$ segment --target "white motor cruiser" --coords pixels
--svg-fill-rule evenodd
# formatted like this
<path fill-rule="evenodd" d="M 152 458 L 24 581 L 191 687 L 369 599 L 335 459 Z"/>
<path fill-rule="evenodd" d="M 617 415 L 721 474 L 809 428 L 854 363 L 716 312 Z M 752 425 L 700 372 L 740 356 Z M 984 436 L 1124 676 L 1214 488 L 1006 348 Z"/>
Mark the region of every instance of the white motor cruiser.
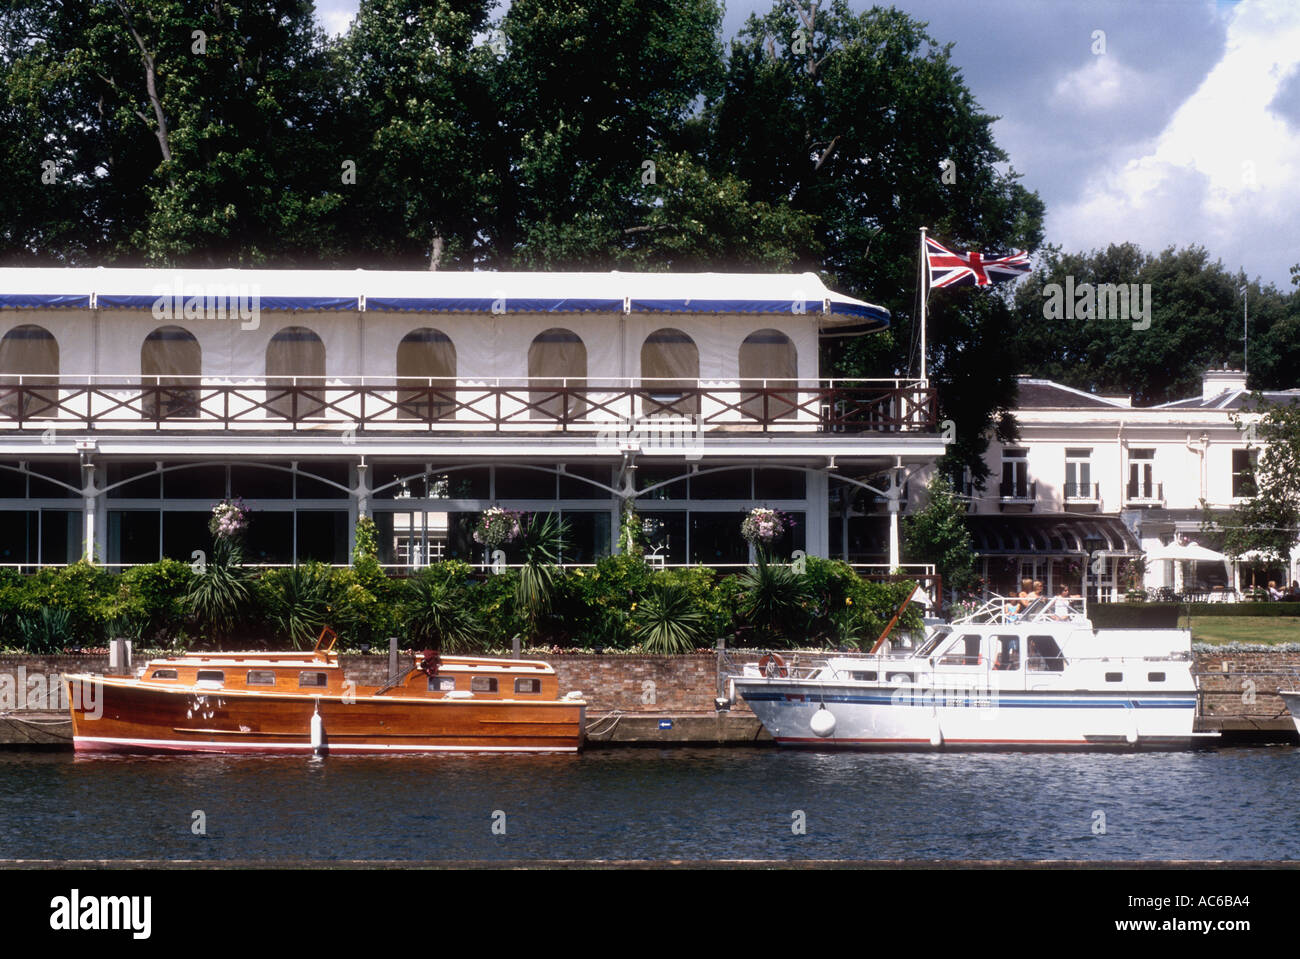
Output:
<path fill-rule="evenodd" d="M 778 744 L 833 748 L 1048 748 L 1185 747 L 1216 734 L 1194 733 L 1198 701 L 1189 630 L 1165 628 L 1095 628 L 1082 612 L 1064 600 L 1039 599 L 1027 604 L 1015 598 L 996 597 L 967 617 L 928 626 L 924 639 L 909 647 L 887 649 L 888 628 L 868 655 L 843 654 L 810 660 L 806 655 L 767 655 L 760 661 L 728 672 L 730 697 L 742 696 Z"/>

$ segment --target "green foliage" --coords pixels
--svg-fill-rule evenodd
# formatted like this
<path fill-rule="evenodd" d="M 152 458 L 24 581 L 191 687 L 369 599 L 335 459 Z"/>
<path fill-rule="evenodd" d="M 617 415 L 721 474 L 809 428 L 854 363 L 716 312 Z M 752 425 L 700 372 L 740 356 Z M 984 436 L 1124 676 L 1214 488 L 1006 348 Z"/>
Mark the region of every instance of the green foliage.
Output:
<path fill-rule="evenodd" d="M 633 617 L 632 634 L 645 652 L 656 654 L 675 654 L 693 652 L 704 635 L 705 617 L 697 608 L 688 586 L 684 583 L 656 582 L 637 604 Z"/>
<path fill-rule="evenodd" d="M 976 579 L 976 568 L 972 539 L 966 523 L 967 508 L 965 503 L 955 495 L 950 481 L 941 471 L 931 478 L 927 491 L 927 501 L 922 509 L 903 518 L 902 529 L 905 555 L 910 563 L 933 563 L 948 589 L 963 592 L 972 587 Z"/>
<path fill-rule="evenodd" d="M 120 576 L 117 593 L 118 612 L 111 631 L 122 637 L 160 647 L 168 647 L 183 633 L 193 609 L 185 600 L 196 578 L 190 564 L 175 560 L 165 559 L 157 563 L 130 568 Z"/>
<path fill-rule="evenodd" d="M 570 628 L 570 635 L 583 646 L 625 648 L 633 644 L 631 619 L 634 605 L 649 590 L 652 580 L 651 571 L 640 555 L 619 554 L 600 558 L 593 569 L 576 569 L 564 579 L 562 618 Z"/>
<path fill-rule="evenodd" d="M 485 635 L 480 620 L 475 614 L 472 595 L 467 585 L 468 566 L 463 563 L 447 562 L 430 565 L 409 583 L 403 608 L 411 642 L 419 647 L 454 652 L 478 651 L 483 648 Z"/>
<path fill-rule="evenodd" d="M 74 640 L 72 616 L 68 609 L 43 606 L 35 614 L 28 616 L 20 616 L 17 621 L 24 648 L 29 652 L 35 654 L 44 654 L 58 652 L 70 646 Z"/>
<path fill-rule="evenodd" d="M 527 633 L 528 624 L 517 611 L 515 597 L 519 575 L 518 570 L 506 570 L 499 574 L 487 576 L 484 581 L 471 584 L 469 588 L 469 599 L 486 647 L 496 649 L 509 648 L 513 637 Z"/>
<path fill-rule="evenodd" d="M 58 570 L 48 569 L 41 570 L 30 579 L 22 604 L 24 612 L 30 616 L 46 606 L 67 611 L 71 637 L 81 646 L 97 646 L 102 643 L 105 624 L 116 614 L 115 579 L 108 572 L 83 560 Z"/>
<path fill-rule="evenodd" d="M 752 639 L 765 645 L 799 645 L 807 640 L 802 634 L 810 617 L 815 599 L 800 576 L 789 567 L 770 563 L 760 550 L 757 563 L 740 574 L 743 591 L 740 596 L 739 612 L 744 623 L 754 631 Z"/>
<path fill-rule="evenodd" d="M 524 524 L 518 547 L 524 561 L 516 583 L 515 600 L 517 610 L 527 622 L 530 636 L 537 637 L 542 617 L 550 612 L 556 593 L 557 565 L 564 550 L 564 542 L 569 533 L 569 522 L 549 513 L 542 517 L 531 515 Z"/>
<path fill-rule="evenodd" d="M 1208 513 L 1205 525 L 1211 529 L 1222 529 L 1225 551 L 1230 555 L 1239 556 L 1252 550 L 1259 550 L 1276 565 L 1287 567 L 1292 547 L 1300 540 L 1300 404 L 1270 404 L 1256 393 L 1251 399 L 1255 409 L 1262 414 L 1255 426 L 1257 444 L 1248 444 L 1252 448 L 1259 448 L 1258 458 L 1249 478 L 1251 497 L 1233 508 L 1221 520 Z"/>
<path fill-rule="evenodd" d="M 214 544 L 213 555 L 191 582 L 185 601 L 192 610 L 197 629 L 217 644 L 227 641 L 238 625 L 248 617 L 252 595 L 247 573 L 240 565 L 238 550 L 231 548 L 225 540 L 217 540 Z"/>
<path fill-rule="evenodd" d="M 267 570 L 260 578 L 257 589 L 259 603 L 268 624 L 278 636 L 299 648 L 314 646 L 323 628 L 328 625 L 332 626 L 335 589 L 329 568 L 323 564 L 314 562 L 290 568 Z"/>

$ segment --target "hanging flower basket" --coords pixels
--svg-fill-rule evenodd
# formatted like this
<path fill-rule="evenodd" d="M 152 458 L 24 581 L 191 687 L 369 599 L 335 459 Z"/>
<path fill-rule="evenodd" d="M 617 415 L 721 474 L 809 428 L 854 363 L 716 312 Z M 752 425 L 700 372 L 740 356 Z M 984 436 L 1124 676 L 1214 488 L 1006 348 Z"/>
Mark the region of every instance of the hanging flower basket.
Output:
<path fill-rule="evenodd" d="M 746 541 L 755 546 L 769 545 L 777 539 L 793 526 L 793 520 L 785 514 L 775 510 L 760 507 L 753 509 L 743 521 L 741 527 L 741 534 Z"/>
<path fill-rule="evenodd" d="M 497 507 L 490 507 L 481 514 L 477 525 L 473 533 L 473 538 L 475 542 L 490 549 L 512 542 L 521 535 L 520 517 L 518 513 Z"/>
<path fill-rule="evenodd" d="M 234 500 L 223 500 L 214 506 L 209 523 L 209 530 L 214 539 L 235 542 L 243 536 L 249 526 L 249 511 L 240 497 Z"/>

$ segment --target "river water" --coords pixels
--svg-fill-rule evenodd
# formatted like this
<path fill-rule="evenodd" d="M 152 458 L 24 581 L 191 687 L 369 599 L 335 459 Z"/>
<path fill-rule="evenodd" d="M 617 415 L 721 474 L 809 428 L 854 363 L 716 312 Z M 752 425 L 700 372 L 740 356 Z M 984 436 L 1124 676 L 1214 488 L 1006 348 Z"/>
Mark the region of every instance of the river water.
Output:
<path fill-rule="evenodd" d="M 681 859 L 1070 859 L 1300 859 L 1300 749 L 1272 747 L 1169 753 L 1054 754 L 1050 753 L 921 754 L 816 753 L 765 749 L 594 749 L 578 756 L 387 757 L 306 759 L 241 757 L 75 758 L 70 754 L 0 752 L 0 859 L 167 859 L 243 861 Z"/>

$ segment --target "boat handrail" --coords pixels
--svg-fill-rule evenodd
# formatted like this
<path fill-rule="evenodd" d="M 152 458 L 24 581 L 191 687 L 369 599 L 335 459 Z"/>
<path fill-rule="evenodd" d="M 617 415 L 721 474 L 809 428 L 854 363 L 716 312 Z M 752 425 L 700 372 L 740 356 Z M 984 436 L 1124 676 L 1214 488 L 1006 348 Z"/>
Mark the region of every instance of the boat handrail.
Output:
<path fill-rule="evenodd" d="M 1011 625 L 1023 623 L 1081 623 L 1090 625 L 1081 608 L 1069 603 L 1069 616 L 1061 619 L 1053 611 L 1056 606 L 1056 598 L 1036 597 L 1026 605 L 1021 597 L 993 594 L 987 600 L 974 610 L 961 617 L 954 617 L 951 625 Z"/>

